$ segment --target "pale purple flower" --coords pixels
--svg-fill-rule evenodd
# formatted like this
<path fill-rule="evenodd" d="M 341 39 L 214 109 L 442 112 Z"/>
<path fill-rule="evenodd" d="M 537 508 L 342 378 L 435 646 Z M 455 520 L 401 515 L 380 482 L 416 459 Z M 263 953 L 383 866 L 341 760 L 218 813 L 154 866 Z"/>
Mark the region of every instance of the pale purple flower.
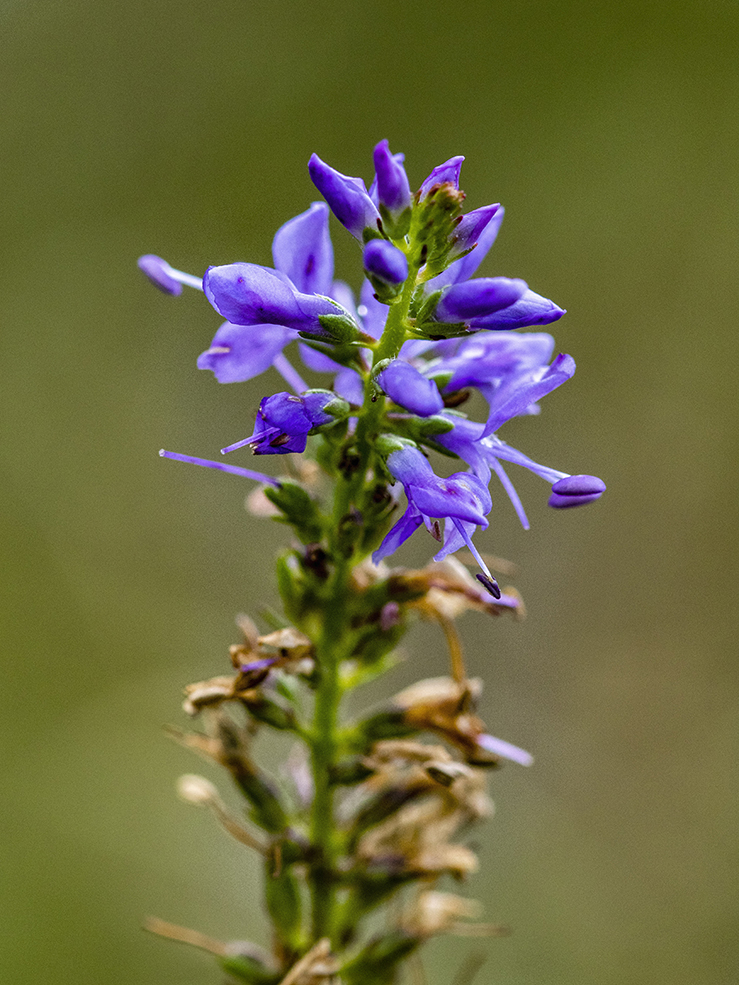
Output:
<path fill-rule="evenodd" d="M 486 517 L 491 508 L 491 500 L 486 486 L 474 474 L 467 472 L 456 473 L 446 478 L 437 477 L 421 450 L 410 444 L 389 453 L 386 464 L 390 473 L 403 484 L 408 506 L 404 514 L 391 529 L 373 555 L 375 563 L 391 554 L 423 524 L 439 540 L 438 526 L 433 519 L 447 518 L 447 531 L 455 530 L 462 543 L 466 544 L 484 572 L 480 579 L 494 597 L 500 597 L 500 591 L 495 580 L 472 542 L 471 533 L 476 527 L 487 528 L 488 522 Z M 450 547 L 448 536 L 443 548 L 435 555 L 434 560 L 440 560 L 458 547 Z"/>

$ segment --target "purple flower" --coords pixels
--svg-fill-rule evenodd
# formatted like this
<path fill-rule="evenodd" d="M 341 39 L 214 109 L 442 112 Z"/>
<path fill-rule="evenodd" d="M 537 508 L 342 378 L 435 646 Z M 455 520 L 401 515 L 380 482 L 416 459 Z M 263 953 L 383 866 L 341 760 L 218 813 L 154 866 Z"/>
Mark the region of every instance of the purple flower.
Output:
<path fill-rule="evenodd" d="M 411 195 L 409 183 L 403 164 L 403 155 L 394 155 L 390 153 L 388 141 L 384 140 L 376 145 L 373 154 L 376 176 L 375 183 L 378 203 L 392 222 L 396 222 L 400 217 L 411 205 Z"/>
<path fill-rule="evenodd" d="M 208 350 L 202 353 L 197 360 L 198 369 L 211 369 L 220 383 L 242 382 L 260 374 L 271 366 L 287 344 L 295 338 L 295 331 L 278 325 L 262 325 L 258 327 L 233 324 L 227 321 L 217 331 Z"/>
<path fill-rule="evenodd" d="M 313 153 L 309 162 L 309 173 L 313 182 L 324 197 L 335 216 L 351 234 L 361 241 L 365 229 L 377 230 L 380 215 L 366 188 L 362 179 L 344 175 L 323 162 L 317 155 Z"/>
<path fill-rule="evenodd" d="M 422 523 L 439 540 L 440 534 L 432 518 L 447 518 L 447 532 L 454 530 L 461 541 L 459 545 L 451 547 L 448 536 L 444 547 L 435 555 L 434 560 L 440 560 L 462 544 L 467 544 L 486 576 L 480 580 L 498 598 L 500 593 L 495 580 L 471 540 L 471 532 L 478 526 L 484 529 L 489 525 L 485 515 L 491 510 L 491 500 L 486 486 L 474 474 L 466 472 L 456 473 L 444 479 L 437 476 L 420 450 L 411 444 L 389 453 L 386 464 L 390 473 L 403 484 L 408 506 L 403 516 L 391 529 L 373 555 L 375 563 L 393 553 Z"/>
<path fill-rule="evenodd" d="M 282 349 L 295 338 L 295 330 L 282 324 L 261 324 L 257 330 L 252 323 L 235 323 L 228 321 L 218 329 L 209 348 L 198 359 L 198 368 L 212 370 L 220 383 L 241 382 L 252 378 L 274 365 L 296 392 L 306 390 L 307 386 L 282 354 Z M 328 207 L 322 202 L 312 204 L 308 210 L 285 223 L 276 233 L 272 247 L 275 271 L 271 271 L 278 279 L 287 277 L 290 285 L 303 294 L 315 293 L 334 296 L 340 301 L 333 283 L 333 251 L 328 228 Z M 293 312 L 291 301 L 287 297 L 287 302 Z"/>
<path fill-rule="evenodd" d="M 408 276 L 408 262 L 402 251 L 386 240 L 372 239 L 366 245 L 364 249 L 364 266 L 369 276 L 384 285 L 395 287 L 402 284 Z"/>
<path fill-rule="evenodd" d="M 443 408 L 443 400 L 435 382 L 424 376 L 409 363 L 396 358 L 376 376 L 377 381 L 384 391 L 395 403 L 417 415 L 424 417 L 439 413 Z"/>
<path fill-rule="evenodd" d="M 434 168 L 428 177 L 422 183 L 419 192 L 419 200 L 423 200 L 435 185 L 444 184 L 452 184 L 455 189 L 459 189 L 459 177 L 462 164 L 464 160 L 464 156 L 457 156 L 450 159 L 444 163 Z"/>
<path fill-rule="evenodd" d="M 281 392 L 263 399 L 259 407 L 253 434 L 222 449 L 223 455 L 249 444 L 254 454 L 285 454 L 291 452 L 304 452 L 308 434 L 315 429 L 332 424 L 339 418 L 347 415 L 349 408 L 345 401 L 328 390 L 312 390 L 299 396 Z"/>

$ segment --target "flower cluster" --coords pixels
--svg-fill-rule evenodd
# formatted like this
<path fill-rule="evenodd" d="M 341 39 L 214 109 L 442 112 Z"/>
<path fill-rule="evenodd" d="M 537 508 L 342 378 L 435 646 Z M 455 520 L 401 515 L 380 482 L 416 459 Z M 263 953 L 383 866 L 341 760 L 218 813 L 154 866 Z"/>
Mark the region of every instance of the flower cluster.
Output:
<path fill-rule="evenodd" d="M 402 485 L 408 503 L 404 514 L 374 547 L 375 562 L 390 555 L 422 524 L 443 544 L 434 557 L 439 560 L 466 544 L 479 562 L 482 582 L 494 596 L 498 587 L 471 539 L 477 528 L 486 528 L 492 504 L 488 486 L 494 472 L 525 528 L 529 528 L 524 508 L 502 463 L 519 464 L 551 484 L 550 507 L 567 509 L 600 498 L 606 485 L 594 476 L 569 473 L 538 464 L 500 438 L 498 432 L 511 418 L 539 413 L 539 400 L 573 376 L 576 364 L 568 354 L 553 357 L 554 339 L 546 332 L 518 330 L 553 323 L 566 312 L 516 277 L 474 277 L 499 231 L 505 210 L 498 203 L 463 213 L 464 194 L 459 187 L 461 156 L 437 166 L 412 194 L 402 154 L 392 154 L 385 140 L 374 149 L 375 176 L 368 190 L 363 180 L 339 173 L 314 154 L 309 163 L 310 177 L 325 199 L 284 224 L 273 238 L 273 268 L 242 262 L 208 268 L 202 280 L 174 269 L 157 256 L 141 257 L 140 268 L 161 290 L 178 295 L 184 284 L 202 289 L 211 305 L 225 320 L 197 362 L 224 383 L 247 381 L 273 366 L 292 390 L 263 398 L 252 435 L 223 448 L 224 454 L 248 445 L 255 454 L 304 453 L 311 435 L 322 435 L 345 451 L 333 461 L 356 461 L 365 478 Z M 357 300 L 348 284 L 335 280 L 329 210 L 361 245 L 364 277 Z M 427 459 L 432 449 L 462 461 L 467 469 L 441 478 Z M 237 467 L 162 451 L 162 455 L 230 471 L 276 485 L 274 478 Z M 325 387 L 310 388 L 284 352 L 291 345 L 306 368 L 324 377 Z M 485 421 L 474 421 L 459 409 L 476 390 L 488 405 Z"/>

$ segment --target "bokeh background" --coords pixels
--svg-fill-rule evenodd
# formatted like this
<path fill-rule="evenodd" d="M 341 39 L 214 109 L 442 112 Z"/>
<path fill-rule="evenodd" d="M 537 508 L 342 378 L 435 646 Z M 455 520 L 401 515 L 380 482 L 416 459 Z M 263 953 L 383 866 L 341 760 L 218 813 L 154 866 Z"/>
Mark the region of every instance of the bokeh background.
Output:
<path fill-rule="evenodd" d="M 480 985 L 728 985 L 737 981 L 737 496 L 739 8 L 733 0 L 504 2 L 333 2 L 1 0 L 0 245 L 3 596 L 0 719 L 2 732 L 0 981 L 64 985 L 215 985 L 222 978 L 207 956 L 142 934 L 140 919 L 149 912 L 223 938 L 263 938 L 254 863 L 204 815 L 178 802 L 172 786 L 178 773 L 204 768 L 162 736 L 164 722 L 182 723 L 180 688 L 224 669 L 236 612 L 276 602 L 271 560 L 285 531 L 244 513 L 241 481 L 159 460 L 160 446 L 207 456 L 247 431 L 259 398 L 280 385 L 276 377 L 224 388 L 194 366 L 220 320 L 195 291 L 173 300 L 151 289 L 134 267 L 138 254 L 154 251 L 193 273 L 240 258 L 268 264 L 273 231 L 316 197 L 305 168 L 312 150 L 346 173 L 371 177 L 371 148 L 383 136 L 404 152 L 413 183 L 450 155 L 465 153 L 463 184 L 471 207 L 502 200 L 508 216 L 484 272 L 520 276 L 570 310 L 554 334 L 580 367 L 573 381 L 546 399 L 542 417 L 513 423 L 505 436 L 537 460 L 604 476 L 610 491 L 596 507 L 561 514 L 546 510 L 543 484 L 527 474 L 516 478 L 534 526 L 526 535 L 503 499 L 481 547 L 516 561 L 530 617 L 523 625 L 468 616 L 465 632 L 471 670 L 487 679 L 484 713 L 493 731 L 536 752 L 534 769 L 507 768 L 491 778 L 498 816 L 477 836 L 484 865 L 467 890 L 485 899 L 488 919 L 512 925 L 512 937 L 491 942 Z M 431 628 L 418 627 L 388 688 L 446 671 L 443 643 Z M 449 984 L 473 941 L 435 943 L 426 962 L 429 985 Z M 336 230 L 338 272 L 356 282 L 357 254 L 349 236 Z M 401 560 L 423 561 L 428 545 L 419 540 Z"/>

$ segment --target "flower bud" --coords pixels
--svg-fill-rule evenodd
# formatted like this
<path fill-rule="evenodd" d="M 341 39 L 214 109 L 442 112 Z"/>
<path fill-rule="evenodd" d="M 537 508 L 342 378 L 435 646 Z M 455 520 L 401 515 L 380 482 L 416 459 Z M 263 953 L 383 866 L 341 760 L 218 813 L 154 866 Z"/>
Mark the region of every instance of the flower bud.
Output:
<path fill-rule="evenodd" d="M 377 381 L 384 391 L 396 404 L 422 417 L 427 417 L 439 413 L 443 408 L 443 400 L 436 384 L 424 376 L 409 363 L 402 360 L 397 359 L 390 362 L 377 376 Z"/>
<path fill-rule="evenodd" d="M 380 216 L 366 189 L 364 182 L 360 179 L 344 175 L 323 162 L 317 155 L 313 154 L 309 162 L 309 173 L 313 182 L 324 197 L 335 216 L 348 230 L 353 235 L 361 241 L 366 229 L 376 233 Z"/>
<path fill-rule="evenodd" d="M 598 499 L 606 489 L 605 483 L 600 479 L 594 476 L 584 475 L 573 475 L 560 479 L 552 485 L 552 494 L 549 499 L 548 505 L 557 508 L 568 508 L 583 505 Z"/>
<path fill-rule="evenodd" d="M 394 239 L 399 239 L 407 233 L 410 221 L 411 197 L 409 182 L 403 164 L 403 155 L 391 155 L 387 140 L 382 140 L 374 149 L 374 160 L 376 176 L 376 193 L 385 232 Z"/>
<path fill-rule="evenodd" d="M 409 182 L 403 165 L 399 159 L 402 155 L 391 155 L 387 139 L 376 144 L 373 155 L 376 174 L 378 199 L 380 204 L 385 207 L 392 216 L 396 217 L 411 204 L 411 196 Z"/>
<path fill-rule="evenodd" d="M 402 251 L 386 240 L 378 239 L 372 239 L 366 245 L 364 251 L 364 263 L 365 271 L 375 291 L 377 299 L 388 304 L 400 291 L 402 285 L 408 276 L 408 264 L 405 256 Z"/>
<path fill-rule="evenodd" d="M 510 306 L 520 299 L 529 288 L 522 279 L 495 278 L 480 278 L 452 285 L 442 295 L 433 314 L 436 321 L 452 323 L 463 323 L 474 325 L 476 321 Z"/>

